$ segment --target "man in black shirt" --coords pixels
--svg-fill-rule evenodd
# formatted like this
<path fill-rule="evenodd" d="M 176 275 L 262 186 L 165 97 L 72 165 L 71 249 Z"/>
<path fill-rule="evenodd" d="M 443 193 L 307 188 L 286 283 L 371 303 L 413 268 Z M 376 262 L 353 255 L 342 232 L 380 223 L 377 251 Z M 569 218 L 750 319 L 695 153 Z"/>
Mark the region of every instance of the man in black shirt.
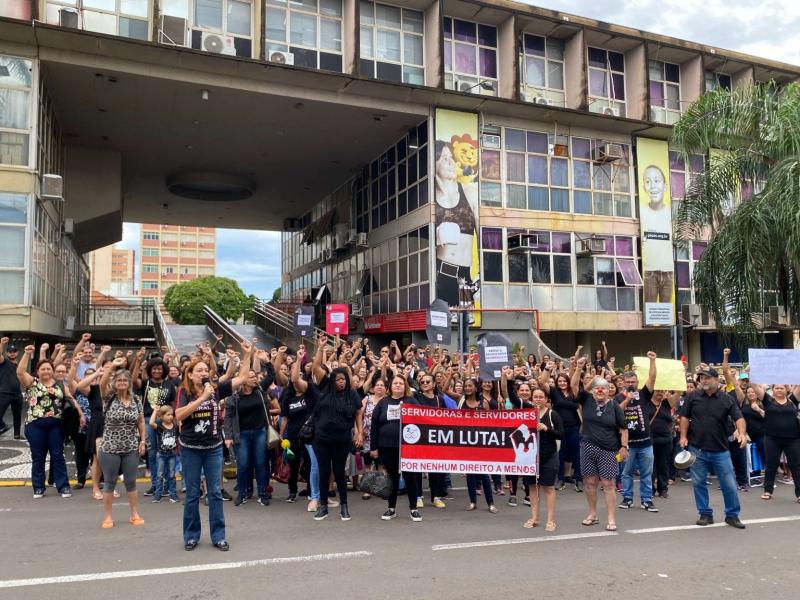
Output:
<path fill-rule="evenodd" d="M 713 511 L 709 504 L 709 496 L 706 482 L 709 468 L 713 468 L 718 477 L 723 494 L 727 524 L 743 530 L 745 526 L 739 519 L 740 507 L 733 467 L 728 447 L 728 435 L 727 424 L 729 418 L 735 422 L 736 427 L 735 438 L 742 447 L 746 446 L 746 425 L 736 400 L 719 388 L 718 372 L 711 367 L 698 372 L 698 387 L 686 400 L 680 410 L 680 447 L 689 449 L 697 457 L 691 469 L 696 506 L 700 515 L 697 525 L 705 526 L 713 523 Z"/>
<path fill-rule="evenodd" d="M 9 345 L 9 338 L 3 337 L 0 341 L 0 436 L 10 429 L 3 419 L 5 413 L 9 406 L 12 410 L 14 431 L 14 439 L 21 439 L 22 391 L 16 372 L 17 366 L 18 349 L 13 345 Z"/>

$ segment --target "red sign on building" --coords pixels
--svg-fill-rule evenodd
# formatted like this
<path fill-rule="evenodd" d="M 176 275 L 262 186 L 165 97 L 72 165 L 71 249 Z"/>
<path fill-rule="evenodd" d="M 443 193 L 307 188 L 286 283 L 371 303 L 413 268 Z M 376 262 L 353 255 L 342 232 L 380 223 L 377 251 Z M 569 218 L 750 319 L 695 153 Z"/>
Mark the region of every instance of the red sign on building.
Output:
<path fill-rule="evenodd" d="M 333 335 L 347 335 L 349 332 L 349 304 L 329 304 L 326 308 L 326 333 Z"/>

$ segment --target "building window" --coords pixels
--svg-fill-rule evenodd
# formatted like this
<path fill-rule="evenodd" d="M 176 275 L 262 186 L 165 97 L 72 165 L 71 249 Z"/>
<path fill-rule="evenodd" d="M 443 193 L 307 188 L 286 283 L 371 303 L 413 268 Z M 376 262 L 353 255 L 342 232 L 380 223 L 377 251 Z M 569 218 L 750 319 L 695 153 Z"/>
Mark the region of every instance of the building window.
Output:
<path fill-rule="evenodd" d="M 163 270 L 162 274 L 165 275 L 170 275 L 175 273 L 175 267 L 169 266 L 171 267 L 164 267 Z"/>
<path fill-rule="evenodd" d="M 143 270 L 142 268 L 143 273 L 157 273 L 158 269 L 157 265 L 151 265 L 147 264 L 149 265 L 143 265 Z"/>
<path fill-rule="evenodd" d="M 625 59 L 624 54 L 593 47 L 588 47 L 588 79 L 589 111 L 597 113 L 626 117 L 625 70 Z"/>
<path fill-rule="evenodd" d="M 565 106 L 564 77 L 564 44 L 563 40 L 524 33 L 523 38 L 521 61 L 521 75 L 523 98 L 528 102 Z"/>
<path fill-rule="evenodd" d="M 581 214 L 589 214 L 624 217 L 632 217 L 630 157 L 630 146 L 626 144 L 612 144 L 620 153 L 621 157 L 611 163 L 594 160 L 607 145 L 607 141 L 572 137 L 573 197 L 573 212 Z"/>
<path fill-rule="evenodd" d="M 283 62 L 308 68 L 342 72 L 342 0 L 266 0 L 266 33 L 267 59 L 273 62 Z"/>
<path fill-rule="evenodd" d="M 141 286 L 142 284 L 142 289 L 151 290 L 157 290 L 159 289 L 159 285 L 157 281 L 142 281 Z"/>
<path fill-rule="evenodd" d="M 0 196 L 0 305 L 7 304 L 23 304 L 25 300 L 25 270 L 26 236 L 28 217 L 28 196 L 24 194 L 3 193 Z"/>
<path fill-rule="evenodd" d="M 370 168 L 368 165 L 363 168 L 360 176 L 354 181 L 353 188 L 353 200 L 354 208 L 353 213 L 355 217 L 355 228 L 358 233 L 368 233 L 370 228 L 369 223 L 370 207 L 369 196 Z M 284 256 L 289 255 L 294 256 L 294 255 L 285 251 Z"/>
<path fill-rule="evenodd" d="M 88 31 L 111 35 L 115 35 L 142 40 L 150 40 L 150 7 L 152 3 L 147 0 L 81 0 L 80 5 L 74 0 L 48 0 L 45 10 L 45 21 L 50 24 L 61 24 L 71 18 L 81 28 Z M 63 14 L 72 13 L 72 17 Z"/>
<path fill-rule="evenodd" d="M 429 230 L 426 225 L 399 237 L 398 242 L 398 284 L 399 290 L 398 311 L 426 309 L 429 305 L 429 271 L 430 267 L 429 242 Z"/>
<path fill-rule="evenodd" d="M 719 87 L 731 91 L 732 87 L 732 80 L 730 75 L 725 74 L 712 71 L 705 71 L 705 89 L 707 93 Z"/>
<path fill-rule="evenodd" d="M 696 178 L 704 171 L 705 163 L 704 155 L 696 154 L 689 155 L 688 165 L 680 153 L 676 151 L 669 151 L 670 173 L 670 186 L 672 210 L 673 217 L 677 214 L 681 203 L 686 195 L 690 190 Z"/>
<path fill-rule="evenodd" d="M 30 139 L 32 123 L 31 92 L 33 78 L 32 71 L 33 65 L 32 61 L 6 56 L 0 56 L 0 164 L 19 166 L 30 166 Z"/>
<path fill-rule="evenodd" d="M 576 311 L 636 311 L 636 286 L 641 286 L 642 282 L 636 263 L 633 237 L 598 235 L 593 237 L 605 239 L 605 252 L 600 255 L 577 255 L 580 238 L 588 238 L 589 234 L 576 234 Z"/>
<path fill-rule="evenodd" d="M 158 257 L 159 255 L 159 249 L 155 248 L 143 248 L 142 252 L 143 256 L 154 257 Z"/>
<path fill-rule="evenodd" d="M 676 275 L 677 301 L 678 307 L 688 304 L 695 304 L 695 292 L 693 284 L 694 272 L 697 263 L 700 259 L 707 246 L 707 242 L 701 241 L 694 241 L 683 247 L 676 247 Z"/>
<path fill-rule="evenodd" d="M 493 26 L 453 18 L 445 16 L 444 25 L 445 88 L 453 90 L 481 95 L 498 96 L 497 29 Z"/>
<path fill-rule="evenodd" d="M 419 11 L 370 2 L 361 0 L 360 9 L 360 32 L 361 74 L 383 80 L 420 85 L 424 85 L 424 14 Z"/>
<path fill-rule="evenodd" d="M 652 121 L 671 125 L 677 122 L 681 114 L 680 91 L 680 65 L 666 62 L 650 60 L 649 68 L 650 117 Z"/>
<path fill-rule="evenodd" d="M 483 227 L 481 231 L 482 269 L 482 279 L 486 282 L 503 282 L 503 239 L 502 241 L 503 231 L 501 228 L 487 228 Z"/>
<path fill-rule="evenodd" d="M 143 234 L 143 239 L 146 240 L 154 240 L 156 241 L 160 239 L 160 235 L 159 232 L 147 231 L 146 230 Z"/>

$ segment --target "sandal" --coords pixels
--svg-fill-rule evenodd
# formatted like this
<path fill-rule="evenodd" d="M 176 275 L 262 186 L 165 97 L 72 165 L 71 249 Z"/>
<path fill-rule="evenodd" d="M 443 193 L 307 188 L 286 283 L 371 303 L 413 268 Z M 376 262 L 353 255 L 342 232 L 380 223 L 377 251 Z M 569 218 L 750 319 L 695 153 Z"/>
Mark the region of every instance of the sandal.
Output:
<path fill-rule="evenodd" d="M 102 492 L 97 492 L 93 494 L 93 498 L 94 500 L 101 501 L 103 498 Z"/>
<path fill-rule="evenodd" d="M 764 492 L 761 496 L 761 499 L 766 500 L 771 500 L 772 498 L 772 494 L 768 492 Z"/>
<path fill-rule="evenodd" d="M 538 521 L 535 520 L 531 518 L 526 521 L 523 525 L 524 528 L 533 528 L 538 526 Z"/>
<path fill-rule="evenodd" d="M 128 520 L 130 524 L 136 526 L 141 526 L 145 524 L 145 520 L 140 517 L 132 517 Z"/>
<path fill-rule="evenodd" d="M 114 522 L 112 521 L 108 521 L 104 520 L 100 526 L 104 529 L 109 529 L 114 527 Z"/>
<path fill-rule="evenodd" d="M 556 531 L 556 523 L 552 521 L 548 521 L 546 524 L 544 531 L 548 532 L 552 532 Z"/>
<path fill-rule="evenodd" d="M 599 519 L 596 517 L 586 517 L 581 523 L 582 525 L 587 526 L 591 526 L 599 524 Z"/>
<path fill-rule="evenodd" d="M 614 523 L 610 523 L 605 527 L 606 531 L 612 532 L 616 532 L 617 530 L 617 525 Z"/>
<path fill-rule="evenodd" d="M 115 490 L 113 493 L 113 497 L 118 499 L 119 497 L 120 499 L 120 493 Z"/>

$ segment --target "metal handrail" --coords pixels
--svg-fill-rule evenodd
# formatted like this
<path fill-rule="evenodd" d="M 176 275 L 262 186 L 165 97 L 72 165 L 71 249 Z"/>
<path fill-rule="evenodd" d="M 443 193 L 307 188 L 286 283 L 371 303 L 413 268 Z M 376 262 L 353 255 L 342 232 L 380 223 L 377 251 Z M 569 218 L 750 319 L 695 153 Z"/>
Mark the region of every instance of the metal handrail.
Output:
<path fill-rule="evenodd" d="M 206 327 L 215 335 L 222 334 L 222 343 L 226 345 L 230 344 L 238 346 L 246 339 L 239 333 L 223 318 L 210 307 L 206 305 L 203 310 L 206 318 Z"/>
<path fill-rule="evenodd" d="M 178 356 L 178 351 L 167 326 L 165 320 L 158 304 L 153 304 L 153 324 L 159 346 L 166 345 L 169 351 L 172 356 Z"/>
<path fill-rule="evenodd" d="M 275 334 L 276 338 L 296 339 L 294 321 L 293 317 L 283 311 L 272 306 L 268 303 L 262 302 L 257 302 L 254 307 L 254 312 L 256 315 L 256 324 L 266 331 L 266 327 L 258 323 L 258 316 L 262 318 L 276 327 Z M 325 333 L 324 329 L 314 326 L 314 339 L 321 333 Z M 333 344 L 332 340 L 328 338 L 328 344 Z M 278 328 L 283 332 L 283 335 L 279 335 Z"/>

